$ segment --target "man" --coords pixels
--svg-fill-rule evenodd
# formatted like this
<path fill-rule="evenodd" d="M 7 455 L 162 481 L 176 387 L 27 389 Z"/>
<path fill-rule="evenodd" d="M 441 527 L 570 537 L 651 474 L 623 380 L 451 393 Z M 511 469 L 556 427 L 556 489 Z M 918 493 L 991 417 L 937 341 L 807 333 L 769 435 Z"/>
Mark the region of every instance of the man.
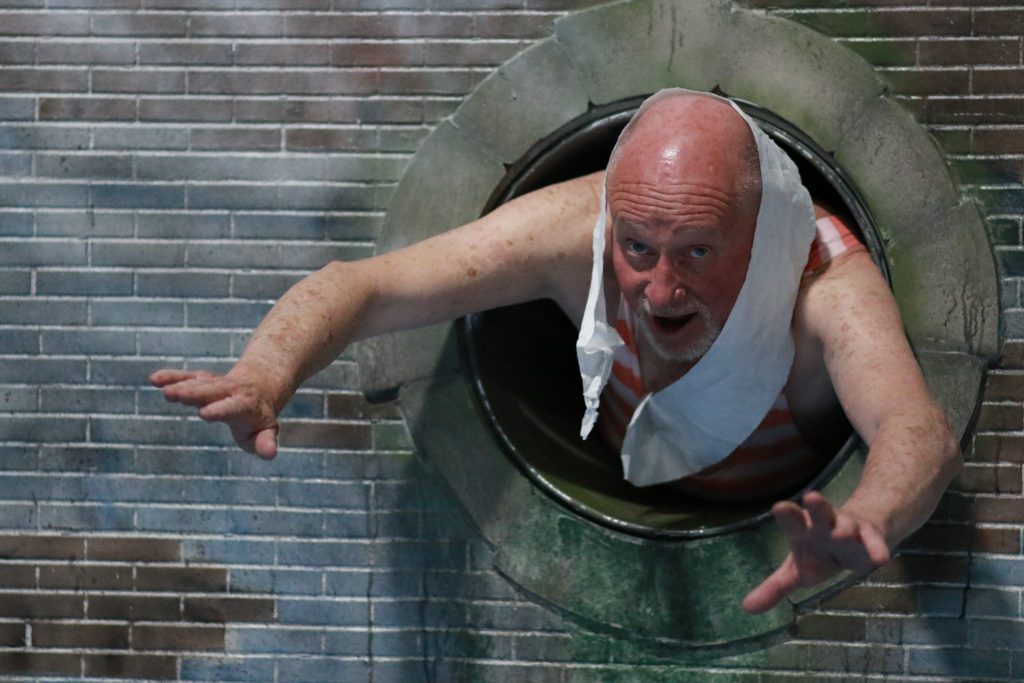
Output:
<path fill-rule="evenodd" d="M 864 249 L 854 246 L 812 270 L 788 256 L 810 246 L 798 240 L 774 257 L 764 256 L 765 247 L 803 232 L 788 221 L 808 221 L 807 241 L 814 234 L 812 208 L 796 191 L 793 207 L 786 205 L 786 186 L 768 161 L 773 149 L 727 100 L 701 94 L 673 91 L 646 104 L 617 144 L 607 171 L 545 188 L 510 202 L 474 222 L 409 247 L 363 261 L 331 264 L 289 289 L 256 330 L 241 359 L 224 377 L 201 371 L 161 370 L 150 378 L 168 399 L 199 408 L 200 418 L 227 423 L 240 447 L 267 459 L 276 455 L 277 414 L 304 380 L 328 364 L 353 340 L 447 320 L 479 310 L 551 297 L 581 327 L 580 354 L 588 412 L 584 433 L 593 424 L 597 402 L 615 392 L 602 389 L 625 347 L 633 356 L 638 403 L 622 447 L 625 475 L 640 486 L 669 479 L 690 492 L 712 491 L 721 474 L 743 466 L 722 445 L 751 432 L 773 401 L 784 399 L 797 430 L 813 443 L 814 423 L 838 401 L 870 449 L 861 484 L 838 510 L 817 492 L 774 505 L 773 514 L 789 539 L 792 551 L 781 566 L 743 600 L 747 611 L 764 612 L 799 587 L 815 585 L 844 569 L 865 572 L 888 561 L 889 550 L 926 521 L 960 465 L 959 449 L 943 413 L 932 400 L 905 338 L 894 299 Z M 679 444 L 675 431 L 691 414 L 672 416 L 673 407 L 696 414 L 693 443 Z M 708 398 L 709 411 L 686 400 L 690 390 Z M 735 430 L 721 420 L 723 413 L 748 426 Z M 722 377 L 681 391 L 692 378 Z M 776 263 L 793 276 L 785 282 L 776 278 Z M 758 282 L 780 289 L 767 298 Z M 749 388 L 736 380 L 749 367 Z M 631 337 L 624 347 L 612 327 Z"/>

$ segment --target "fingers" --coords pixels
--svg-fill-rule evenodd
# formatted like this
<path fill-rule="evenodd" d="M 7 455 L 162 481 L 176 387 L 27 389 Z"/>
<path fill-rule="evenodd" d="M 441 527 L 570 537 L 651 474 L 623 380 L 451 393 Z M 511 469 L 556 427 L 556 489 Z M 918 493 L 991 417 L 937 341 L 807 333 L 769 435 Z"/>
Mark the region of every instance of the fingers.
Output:
<path fill-rule="evenodd" d="M 806 536 L 809 526 L 809 520 L 806 512 L 798 505 L 791 501 L 780 501 L 773 506 L 771 511 L 776 521 L 786 535 L 791 544 L 801 541 Z"/>
<path fill-rule="evenodd" d="M 255 453 L 260 457 L 267 460 L 274 458 L 277 453 L 277 428 L 263 430 L 257 434 L 254 440 Z"/>
<path fill-rule="evenodd" d="M 890 553 L 888 545 L 883 536 L 874 525 L 866 523 L 862 525 L 861 533 L 861 537 L 873 567 L 878 567 L 888 562 L 890 558 Z"/>
<path fill-rule="evenodd" d="M 794 591 L 800 584 L 800 577 L 792 552 L 777 570 L 751 591 L 744 599 L 741 607 L 750 614 L 760 614 L 772 608 Z"/>
<path fill-rule="evenodd" d="M 175 383 L 196 378 L 198 371 L 174 369 L 163 369 L 153 372 L 149 377 L 150 384 L 156 387 L 163 387 Z"/>
<path fill-rule="evenodd" d="M 187 380 L 166 386 L 163 391 L 165 398 L 169 401 L 180 403 L 194 407 L 202 407 L 228 397 L 235 391 L 236 387 L 233 383 L 221 378 L 198 378 Z"/>
<path fill-rule="evenodd" d="M 836 528 L 837 520 L 836 511 L 829 501 L 822 495 L 816 492 L 808 492 L 803 498 L 802 502 L 809 516 L 812 531 L 819 535 L 828 535 Z"/>

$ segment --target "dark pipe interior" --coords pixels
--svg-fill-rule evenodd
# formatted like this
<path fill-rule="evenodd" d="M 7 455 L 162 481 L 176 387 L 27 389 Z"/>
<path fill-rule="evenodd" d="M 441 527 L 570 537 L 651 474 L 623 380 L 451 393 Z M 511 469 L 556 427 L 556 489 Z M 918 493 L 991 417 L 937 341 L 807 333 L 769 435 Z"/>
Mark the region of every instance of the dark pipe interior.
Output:
<path fill-rule="evenodd" d="M 578 329 L 552 301 L 539 301 L 487 311 L 470 317 L 463 322 L 463 347 L 473 373 L 481 404 L 515 462 L 546 492 L 583 515 L 617 529 L 646 536 L 690 536 L 720 533 L 759 521 L 776 498 L 745 503 L 718 503 L 692 498 L 664 486 L 637 488 L 623 480 L 618 454 L 605 444 L 596 429 L 586 442 L 577 435 L 584 408 L 574 346 Z M 487 210 L 537 188 L 603 169 L 619 133 L 641 100 L 634 100 L 591 112 L 583 121 L 575 122 L 534 148 L 510 171 L 493 196 Z M 798 163 L 804 183 L 815 199 L 846 215 L 850 224 L 863 228 L 867 218 L 856 196 L 810 141 L 792 141 L 798 131 L 778 129 L 779 121 L 764 121 L 771 114 L 748 110 Z M 812 481 L 792 481 L 792 495 L 825 478 L 857 444 L 848 423 L 836 426 L 838 456 Z"/>

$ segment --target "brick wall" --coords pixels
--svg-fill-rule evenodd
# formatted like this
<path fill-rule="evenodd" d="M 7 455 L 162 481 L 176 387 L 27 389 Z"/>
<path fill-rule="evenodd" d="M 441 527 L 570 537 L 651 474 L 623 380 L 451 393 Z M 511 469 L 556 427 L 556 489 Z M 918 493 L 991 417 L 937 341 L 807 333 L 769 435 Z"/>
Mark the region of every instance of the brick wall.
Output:
<path fill-rule="evenodd" d="M 234 451 L 223 430 L 191 418 L 143 386 L 147 373 L 164 365 L 226 369 L 273 300 L 301 275 L 329 261 L 369 255 L 393 187 L 420 140 L 493 68 L 549 31 L 553 18 L 596 2 L 540 0 L 0 0 L 0 559 L 0 678 L 78 677 L 226 681 L 755 681 L 929 677 L 1007 680 L 1024 678 L 1021 466 L 1024 458 L 1024 306 L 1021 301 L 1024 132 L 1023 9 L 1010 4 L 849 2 L 843 10 L 802 2 L 748 0 L 745 4 L 813 26 L 873 62 L 902 100 L 942 143 L 955 169 L 983 205 L 1004 273 L 1005 354 L 990 380 L 967 468 L 935 518 L 890 566 L 800 618 L 795 640 L 769 650 L 693 665 L 637 653 L 612 640 L 583 632 L 512 592 L 490 569 L 489 556 L 440 487 L 416 463 L 395 406 L 369 406 L 355 393 L 357 367 L 345 356 L 309 383 L 286 409 L 282 455 L 270 464 Z"/>

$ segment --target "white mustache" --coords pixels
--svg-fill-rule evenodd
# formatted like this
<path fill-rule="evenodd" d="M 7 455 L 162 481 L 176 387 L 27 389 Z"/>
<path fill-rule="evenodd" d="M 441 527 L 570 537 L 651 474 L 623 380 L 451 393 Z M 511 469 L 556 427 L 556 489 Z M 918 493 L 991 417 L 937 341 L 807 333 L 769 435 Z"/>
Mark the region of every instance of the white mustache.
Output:
<path fill-rule="evenodd" d="M 662 309 L 655 310 L 649 301 L 646 297 L 640 296 L 640 307 L 643 312 L 652 317 L 675 318 L 680 318 L 691 315 L 696 314 L 700 315 L 702 319 L 708 320 L 711 312 L 704 306 L 695 302 L 693 306 L 686 306 L 678 308 Z"/>

